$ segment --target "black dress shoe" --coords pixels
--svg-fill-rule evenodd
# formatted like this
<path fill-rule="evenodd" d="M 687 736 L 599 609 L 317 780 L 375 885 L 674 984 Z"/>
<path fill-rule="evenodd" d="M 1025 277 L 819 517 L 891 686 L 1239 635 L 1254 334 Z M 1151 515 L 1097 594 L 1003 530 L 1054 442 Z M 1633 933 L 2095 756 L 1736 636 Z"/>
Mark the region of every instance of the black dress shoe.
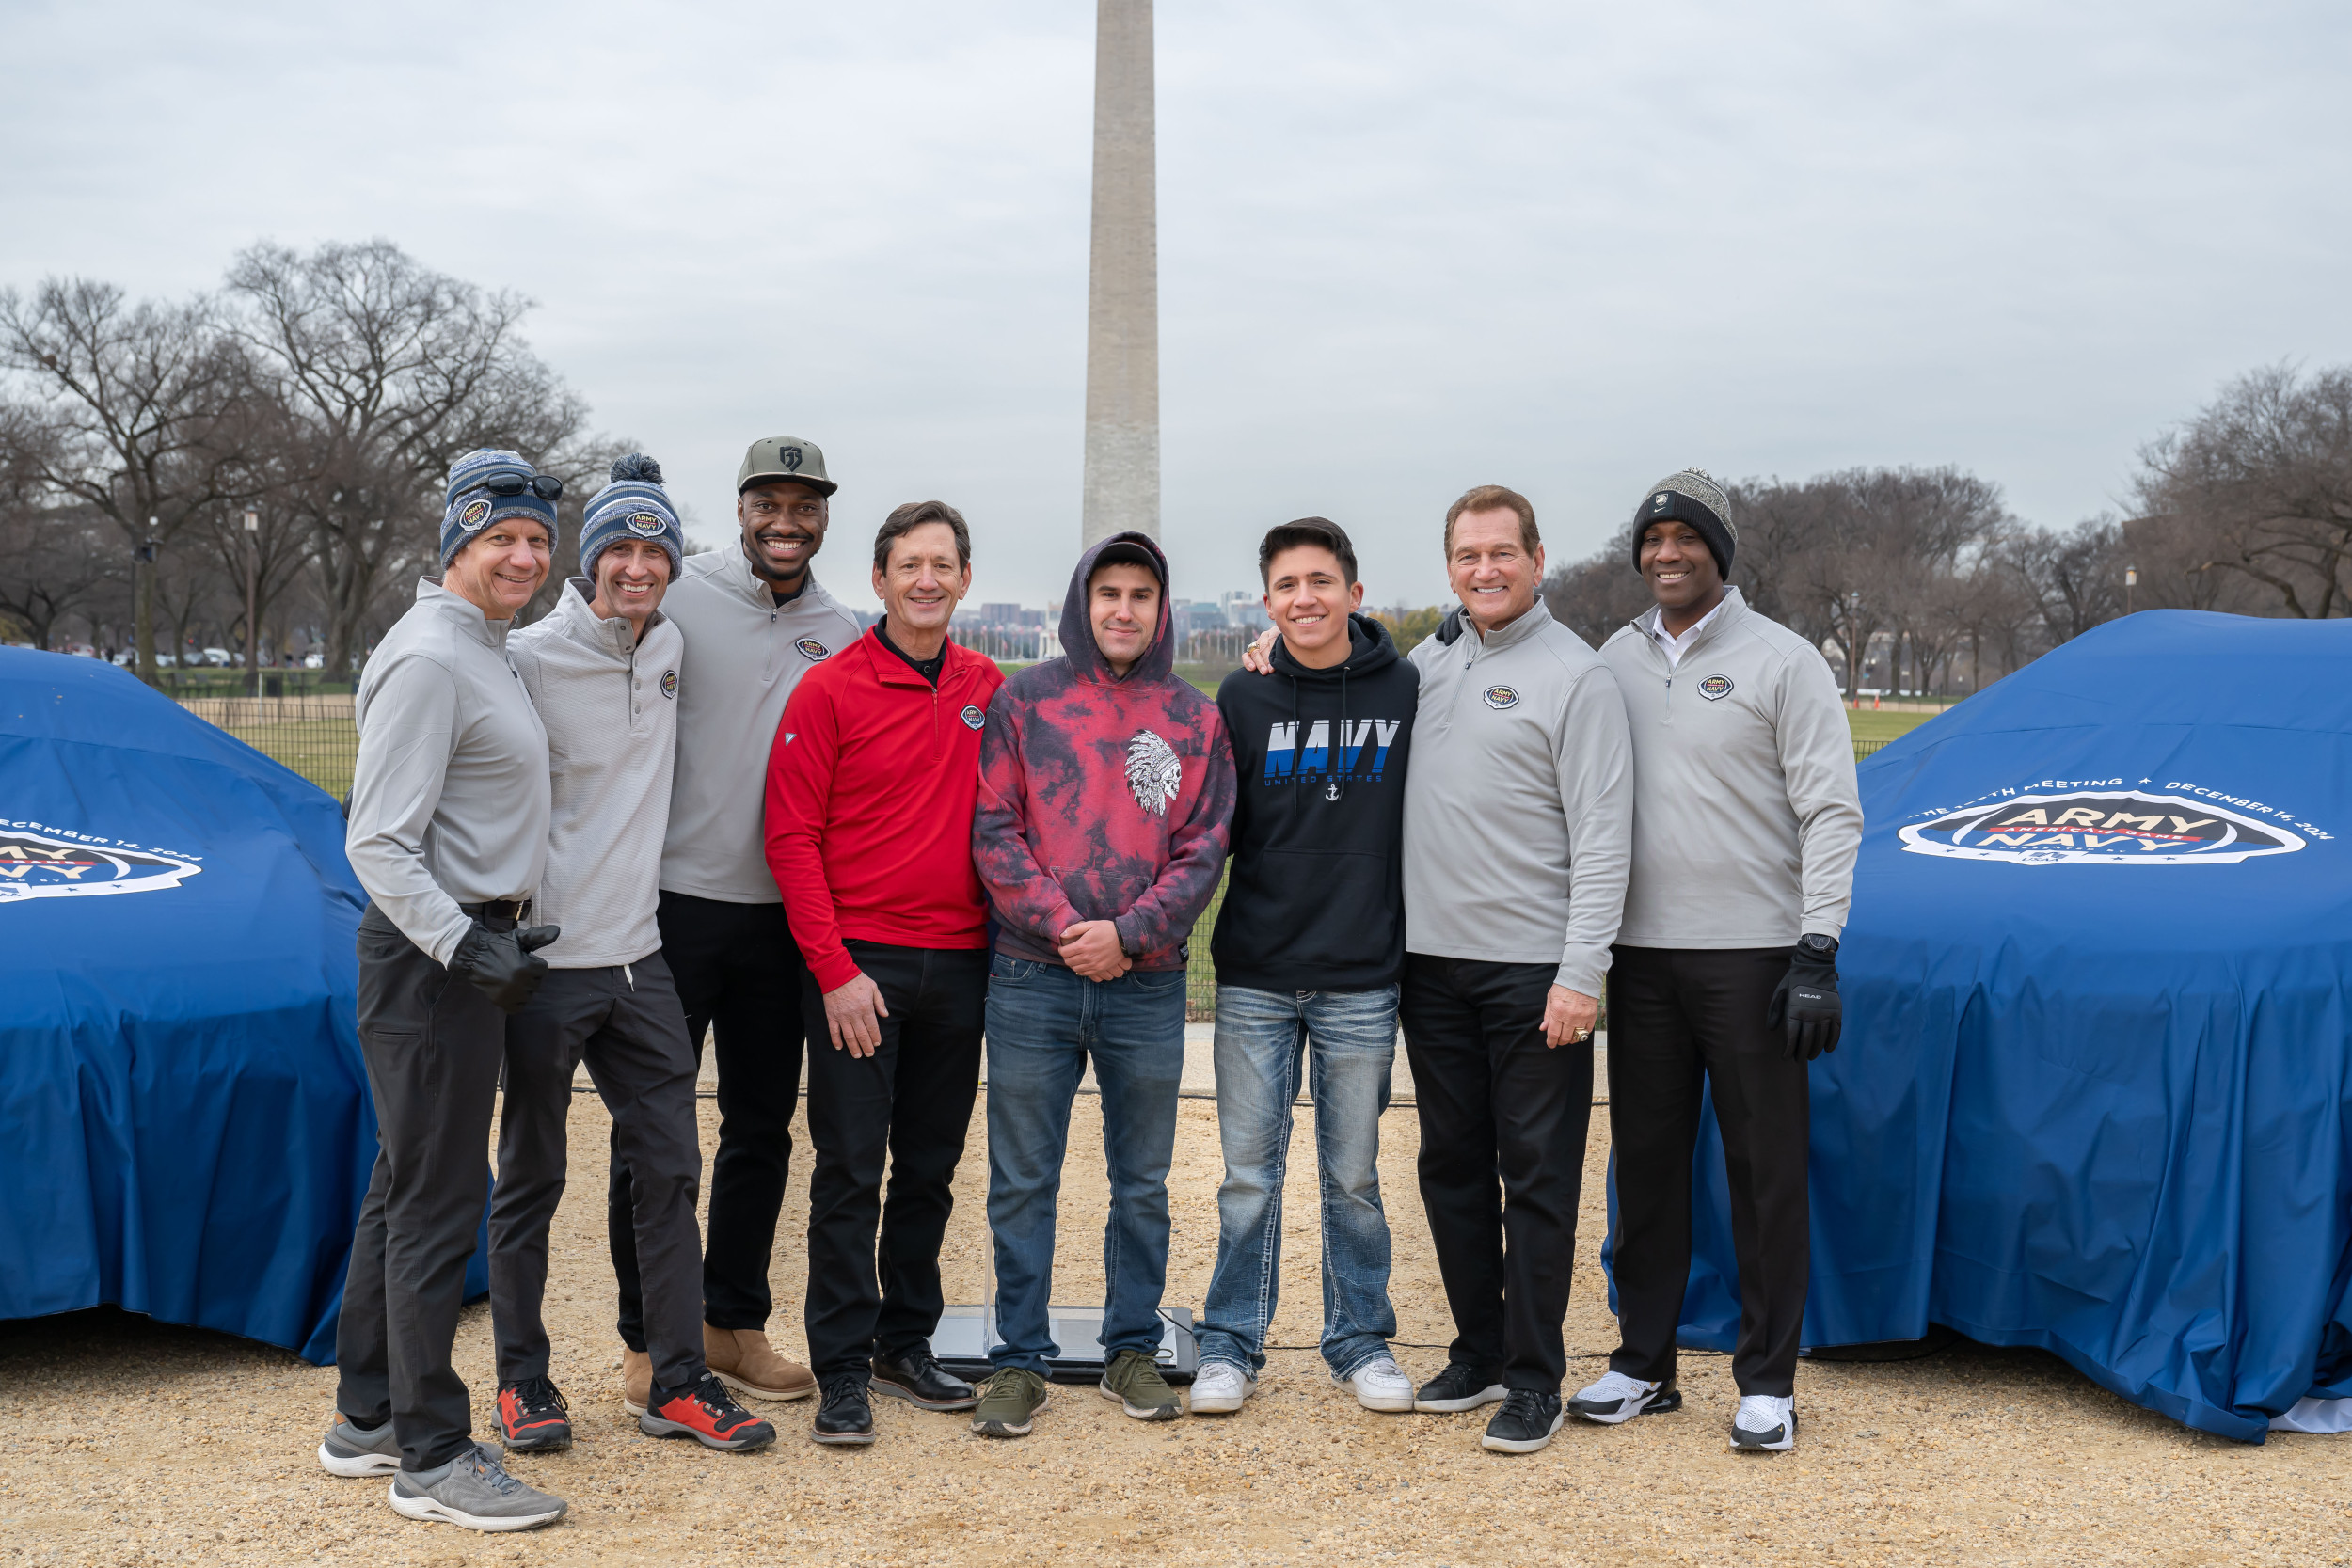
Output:
<path fill-rule="evenodd" d="M 866 1447 L 876 1439 L 866 1378 L 856 1372 L 841 1372 L 822 1377 L 820 1385 L 820 1405 L 813 1420 L 812 1439 L 819 1444 Z"/>
<path fill-rule="evenodd" d="M 976 1407 L 979 1400 L 978 1390 L 946 1371 L 925 1345 L 918 1345 L 898 1357 L 875 1356 L 872 1363 L 872 1391 L 904 1400 L 925 1410 L 960 1411 Z"/>

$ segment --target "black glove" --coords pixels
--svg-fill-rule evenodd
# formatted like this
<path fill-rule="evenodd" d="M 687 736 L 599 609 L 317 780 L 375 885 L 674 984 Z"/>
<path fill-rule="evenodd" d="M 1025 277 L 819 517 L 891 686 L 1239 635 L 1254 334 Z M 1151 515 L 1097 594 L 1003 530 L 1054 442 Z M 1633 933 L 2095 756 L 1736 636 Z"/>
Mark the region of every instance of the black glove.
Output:
<path fill-rule="evenodd" d="M 1842 1008 L 1835 963 L 1837 943 L 1831 938 L 1810 934 L 1801 941 L 1770 1003 L 1766 1021 L 1769 1029 L 1785 1029 L 1788 1059 L 1809 1062 L 1836 1048 L 1842 1028 Z"/>
<path fill-rule="evenodd" d="M 452 973 L 474 983 L 507 1014 L 521 1011 L 548 973 L 549 966 L 534 953 L 559 939 L 560 927 L 541 926 L 494 933 L 477 920 L 457 946 L 449 966 Z"/>

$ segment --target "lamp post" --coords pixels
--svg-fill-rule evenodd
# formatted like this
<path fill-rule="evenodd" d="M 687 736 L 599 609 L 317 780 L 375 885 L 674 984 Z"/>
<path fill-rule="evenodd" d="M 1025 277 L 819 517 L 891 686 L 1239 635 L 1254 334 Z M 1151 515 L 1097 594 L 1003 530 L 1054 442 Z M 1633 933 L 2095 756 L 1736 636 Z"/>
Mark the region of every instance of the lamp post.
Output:
<path fill-rule="evenodd" d="M 2126 596 L 2126 611 L 2127 615 L 2133 612 L 2134 591 L 2137 583 L 2137 567 L 2127 566 L 2125 576 Z"/>
<path fill-rule="evenodd" d="M 253 695 L 258 700 L 262 695 L 262 684 L 258 665 L 258 629 L 256 624 L 256 602 L 258 562 L 258 512 L 248 506 L 242 515 L 246 542 L 246 667 L 253 683 Z"/>

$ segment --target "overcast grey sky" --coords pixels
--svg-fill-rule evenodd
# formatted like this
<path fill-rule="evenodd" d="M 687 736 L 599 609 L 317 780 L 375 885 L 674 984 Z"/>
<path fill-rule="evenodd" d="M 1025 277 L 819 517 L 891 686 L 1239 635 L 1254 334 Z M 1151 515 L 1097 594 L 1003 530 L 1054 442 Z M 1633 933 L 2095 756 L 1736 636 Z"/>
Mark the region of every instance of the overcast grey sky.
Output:
<path fill-rule="evenodd" d="M 2342 118 L 2352 10 L 2340 4 L 1649 5 L 1163 0 L 1158 12 L 1165 529 L 1183 594 L 1254 585 L 1253 541 L 1268 523 L 1322 512 L 1356 534 L 1373 602 L 1438 600 L 1441 509 L 1471 483 L 1509 483 L 1534 499 L 1555 562 L 1593 549 L 1661 472 L 1693 463 L 1729 479 L 1867 464 L 1962 464 L 2003 484 L 2020 515 L 2062 525 L 2121 500 L 2137 445 L 2256 364 L 2352 360 L 2352 139 Z M 435 267 L 536 299 L 531 341 L 593 404 L 596 424 L 660 455 L 707 540 L 731 528 L 731 478 L 747 440 L 785 430 L 818 440 L 842 483 L 821 575 L 863 599 L 862 541 L 891 504 L 937 495 L 964 508 L 977 534 L 977 598 L 1040 601 L 1059 592 L 1078 531 L 1093 11 L 1087 0 L 869 0 L 858 6 L 9 4 L 13 90 L 0 104 L 0 282 L 77 272 L 167 294 L 210 286 L 243 245 L 389 236 Z"/>

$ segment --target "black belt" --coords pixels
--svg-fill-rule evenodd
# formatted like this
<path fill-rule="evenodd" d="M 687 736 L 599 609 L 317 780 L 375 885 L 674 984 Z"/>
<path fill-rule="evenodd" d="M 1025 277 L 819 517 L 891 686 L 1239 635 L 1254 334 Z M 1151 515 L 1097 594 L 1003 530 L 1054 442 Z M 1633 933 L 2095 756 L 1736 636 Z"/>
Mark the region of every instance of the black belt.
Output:
<path fill-rule="evenodd" d="M 485 919 L 505 919 L 519 925 L 528 918 L 532 906 L 531 899 L 506 899 L 459 905 L 461 912 L 470 917 Z"/>

